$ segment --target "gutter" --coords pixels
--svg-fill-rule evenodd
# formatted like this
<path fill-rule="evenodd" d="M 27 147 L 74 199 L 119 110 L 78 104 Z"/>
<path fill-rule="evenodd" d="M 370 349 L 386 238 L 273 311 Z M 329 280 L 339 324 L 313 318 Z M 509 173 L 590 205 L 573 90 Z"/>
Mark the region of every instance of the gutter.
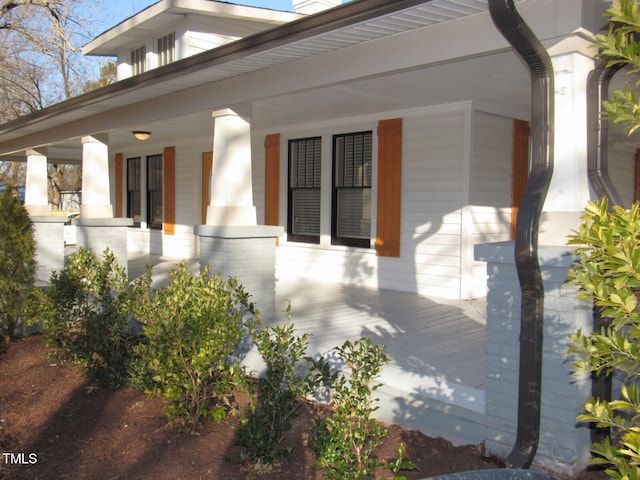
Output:
<path fill-rule="evenodd" d="M 587 141 L 588 179 L 598 198 L 606 197 L 609 201 L 608 205 L 610 209 L 615 205 L 622 205 L 622 200 L 608 173 L 608 121 L 601 116 L 602 101 L 608 98 L 609 85 L 612 78 L 623 67 L 620 63 L 608 67 L 608 59 L 604 57 L 599 59 L 595 67 L 589 74 L 587 81 L 587 118 L 588 124 Z M 592 397 L 610 401 L 612 397 L 612 375 L 599 374 L 592 376 Z M 601 308 L 594 306 L 593 311 L 593 332 L 599 331 L 608 324 L 601 314 Z M 591 434 L 592 443 L 601 443 L 610 436 L 610 429 L 593 427 Z"/>
<path fill-rule="evenodd" d="M 521 319 L 517 432 L 516 443 L 506 461 L 508 467 L 528 468 L 533 461 L 538 447 L 540 423 L 544 307 L 544 290 L 538 256 L 538 236 L 540 217 L 553 171 L 554 93 L 554 74 L 551 60 L 546 50 L 516 10 L 513 0 L 488 0 L 489 8 L 494 24 L 529 68 L 532 81 L 532 118 L 531 122 L 532 166 L 526 190 L 518 213 L 515 246 L 515 261 L 521 288 Z"/>
<path fill-rule="evenodd" d="M 623 67 L 620 63 L 607 68 L 608 59 L 604 57 L 599 59 L 595 67 L 589 74 L 587 81 L 587 111 L 588 133 L 587 142 L 588 146 L 587 155 L 589 180 L 598 198 L 608 197 L 610 206 L 622 204 L 622 200 L 611 180 L 608 173 L 607 149 L 608 143 L 608 122 L 600 113 L 602 106 L 602 102 L 608 98 L 609 85 L 613 76 Z"/>

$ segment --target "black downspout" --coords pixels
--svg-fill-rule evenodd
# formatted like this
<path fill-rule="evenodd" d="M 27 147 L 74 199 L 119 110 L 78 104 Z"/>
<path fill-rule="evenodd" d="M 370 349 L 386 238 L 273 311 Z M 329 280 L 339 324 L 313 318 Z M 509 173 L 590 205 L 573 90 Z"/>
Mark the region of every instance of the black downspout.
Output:
<path fill-rule="evenodd" d="M 589 128 L 587 141 L 588 145 L 587 156 L 589 181 L 598 198 L 605 197 L 609 198 L 609 205 L 622 205 L 622 199 L 613 185 L 608 173 L 607 149 L 608 143 L 608 121 L 601 116 L 602 100 L 607 100 L 610 80 L 623 66 L 618 64 L 607 68 L 608 58 L 601 58 L 594 69 L 589 74 L 587 82 L 588 87 L 587 102 L 587 119 Z"/>
<path fill-rule="evenodd" d="M 588 146 L 587 156 L 589 181 L 598 198 L 607 197 L 609 201 L 609 207 L 622 204 L 621 197 L 611 181 L 608 171 L 607 149 L 608 145 L 608 121 L 601 116 L 602 101 L 607 99 L 610 81 L 615 74 L 623 67 L 620 63 L 607 68 L 608 58 L 601 58 L 589 75 L 587 82 L 588 92 L 587 96 Z M 599 375 L 594 374 L 592 378 L 592 397 L 610 401 L 612 397 L 612 376 L 603 374 Z M 593 427 L 591 435 L 592 443 L 602 443 L 610 434 L 609 429 Z M 599 331 L 607 324 L 601 314 L 601 309 L 594 306 L 593 311 L 593 331 Z"/>
<path fill-rule="evenodd" d="M 538 447 L 540 423 L 542 358 L 544 303 L 544 290 L 538 258 L 538 232 L 541 213 L 553 172 L 554 92 L 553 67 L 548 53 L 517 12 L 512 0 L 489 0 L 489 8 L 494 24 L 530 69 L 532 85 L 532 116 L 531 121 L 532 165 L 525 193 L 518 213 L 515 246 L 515 261 L 521 288 L 521 318 L 518 407 L 516 443 L 506 462 L 509 467 L 528 468 L 533 461 Z"/>

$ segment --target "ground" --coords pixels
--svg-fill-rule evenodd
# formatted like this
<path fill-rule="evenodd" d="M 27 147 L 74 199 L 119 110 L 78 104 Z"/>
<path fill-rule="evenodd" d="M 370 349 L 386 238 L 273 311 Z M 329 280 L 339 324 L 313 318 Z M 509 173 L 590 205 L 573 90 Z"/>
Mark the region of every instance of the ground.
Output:
<path fill-rule="evenodd" d="M 160 400 L 147 398 L 129 386 L 115 391 L 94 391 L 88 388 L 81 371 L 74 367 L 57 365 L 49 361 L 43 339 L 37 335 L 12 343 L 0 357 L 0 452 L 23 453 L 23 457 L 13 456 L 22 464 L 0 465 L 0 479 L 190 479 L 255 479 L 320 480 L 324 478 L 315 465 L 314 457 L 306 444 L 306 433 L 313 417 L 313 407 L 307 407 L 297 420 L 286 442 L 294 448 L 291 457 L 272 468 L 249 467 L 238 461 L 243 450 L 235 444 L 235 429 L 238 424 L 237 416 L 220 423 L 208 423 L 195 435 L 180 434 L 167 425 Z M 407 456 L 420 470 L 405 473 L 409 479 L 417 479 L 450 472 L 501 467 L 499 460 L 484 457 L 480 448 L 473 446 L 455 447 L 441 439 L 428 437 L 418 432 L 389 426 L 390 433 L 377 455 L 383 459 L 393 459 L 400 441 L 407 445 Z M 599 480 L 605 478 L 600 472 L 586 472 L 578 478 L 582 480 Z"/>

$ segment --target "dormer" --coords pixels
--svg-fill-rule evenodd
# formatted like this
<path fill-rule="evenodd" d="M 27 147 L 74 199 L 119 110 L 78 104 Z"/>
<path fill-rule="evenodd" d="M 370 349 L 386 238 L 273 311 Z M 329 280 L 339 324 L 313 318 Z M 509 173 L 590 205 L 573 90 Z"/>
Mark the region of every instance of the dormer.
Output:
<path fill-rule="evenodd" d="M 94 56 L 117 57 L 117 79 L 121 80 L 222 45 L 293 20 L 300 18 L 303 14 L 246 6 L 211 0 L 161 0 L 103 33 L 82 48 L 83 54 Z"/>

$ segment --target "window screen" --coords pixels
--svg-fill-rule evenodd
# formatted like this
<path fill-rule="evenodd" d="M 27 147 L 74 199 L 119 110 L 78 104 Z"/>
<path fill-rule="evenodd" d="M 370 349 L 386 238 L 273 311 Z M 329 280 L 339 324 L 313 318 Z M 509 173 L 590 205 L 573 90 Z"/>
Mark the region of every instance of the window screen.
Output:
<path fill-rule="evenodd" d="M 163 168 L 162 155 L 147 156 L 147 198 L 148 220 L 148 225 L 150 228 L 161 229 L 163 224 Z"/>
<path fill-rule="evenodd" d="M 320 229 L 320 197 L 321 175 L 321 138 L 289 140 L 289 197 L 288 220 L 288 239 L 294 241 L 319 243 Z"/>
<path fill-rule="evenodd" d="M 127 159 L 127 217 L 132 218 L 134 222 L 134 226 L 140 226 L 141 218 L 141 159 L 139 157 Z"/>
<path fill-rule="evenodd" d="M 146 48 L 144 45 L 131 51 L 131 71 L 132 75 L 137 75 L 143 73 L 146 69 Z"/>
<path fill-rule="evenodd" d="M 334 143 L 333 147 L 334 159 L 332 237 L 333 244 L 363 247 L 370 248 L 371 228 L 371 190 L 372 168 L 372 132 L 361 132 L 334 136 Z"/>
<path fill-rule="evenodd" d="M 174 61 L 175 45 L 175 35 L 173 32 L 169 34 L 157 39 L 157 46 L 158 66 L 163 66 L 173 62 Z"/>

